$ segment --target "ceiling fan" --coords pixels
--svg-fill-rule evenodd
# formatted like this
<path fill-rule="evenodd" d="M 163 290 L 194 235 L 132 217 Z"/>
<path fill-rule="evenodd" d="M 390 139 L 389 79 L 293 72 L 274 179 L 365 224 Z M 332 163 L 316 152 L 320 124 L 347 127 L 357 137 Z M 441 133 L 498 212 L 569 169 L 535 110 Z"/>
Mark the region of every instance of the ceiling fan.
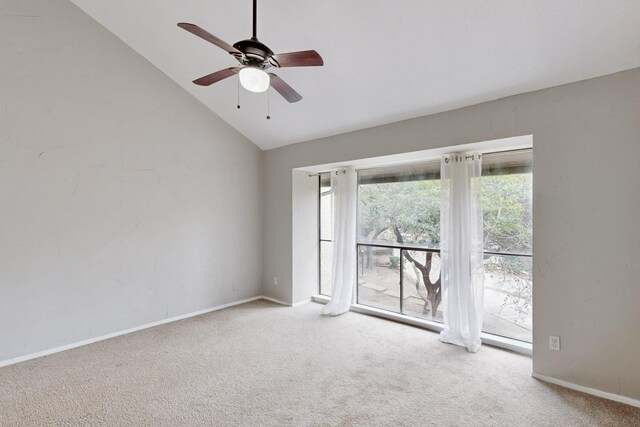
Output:
<path fill-rule="evenodd" d="M 267 73 L 266 70 L 272 67 L 278 68 L 308 66 L 323 66 L 323 59 L 315 50 L 311 50 L 277 54 L 257 39 L 257 0 L 253 0 L 253 36 L 249 39 L 238 41 L 233 46 L 194 24 L 186 23 L 179 23 L 178 26 L 211 43 L 221 48 L 233 56 L 239 62 L 240 66 L 223 69 L 193 81 L 196 85 L 207 86 L 239 73 L 240 84 L 246 89 L 253 92 L 264 92 L 271 86 L 290 103 L 297 102 L 303 99 L 301 95 L 274 73 Z"/>

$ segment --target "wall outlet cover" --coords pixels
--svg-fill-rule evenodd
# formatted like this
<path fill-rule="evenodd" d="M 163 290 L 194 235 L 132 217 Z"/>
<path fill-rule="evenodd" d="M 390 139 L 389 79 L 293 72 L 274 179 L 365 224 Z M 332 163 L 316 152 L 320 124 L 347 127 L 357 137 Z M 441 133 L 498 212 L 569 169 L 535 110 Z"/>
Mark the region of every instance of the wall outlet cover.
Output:
<path fill-rule="evenodd" d="M 549 348 L 552 350 L 556 351 L 560 351 L 560 337 L 558 336 L 549 336 Z"/>

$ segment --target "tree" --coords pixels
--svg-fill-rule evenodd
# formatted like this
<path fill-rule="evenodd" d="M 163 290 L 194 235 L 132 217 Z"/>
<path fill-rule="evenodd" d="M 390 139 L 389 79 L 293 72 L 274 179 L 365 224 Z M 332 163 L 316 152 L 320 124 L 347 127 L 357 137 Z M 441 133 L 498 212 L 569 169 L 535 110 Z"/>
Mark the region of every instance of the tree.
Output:
<path fill-rule="evenodd" d="M 532 213 L 531 209 L 532 183 L 532 174 L 521 174 L 503 175 L 483 177 L 482 188 L 482 194 L 484 225 L 484 246 L 486 251 L 526 254 L 531 254 L 532 244 Z M 499 277 L 501 285 L 507 287 L 502 307 L 509 306 L 521 316 L 528 315 L 531 309 L 532 297 L 532 283 L 531 258 L 508 256 L 488 256 L 485 261 L 485 269 L 490 275 Z"/>
<path fill-rule="evenodd" d="M 360 207 L 359 211 L 360 237 L 367 241 L 385 240 L 437 249 L 439 243 L 440 189 L 440 180 L 428 180 L 364 185 L 360 186 Z M 434 317 L 441 302 L 440 279 L 432 281 L 430 277 L 433 266 L 433 252 L 427 252 L 425 264 L 420 262 L 406 250 L 402 250 L 403 256 L 421 276 L 424 288 L 420 286 L 420 281 L 416 282 L 416 290 L 425 302 L 425 312 Z M 373 266 L 372 247 L 368 246 L 366 254 L 366 268 L 370 270 Z"/>
<path fill-rule="evenodd" d="M 433 282 L 430 277 L 433 266 L 433 252 L 425 252 L 426 260 L 424 264 L 418 261 L 411 255 L 409 250 L 403 250 L 401 253 L 413 266 L 416 271 L 416 277 L 420 277 L 420 273 L 426 292 L 421 289 L 419 280 L 415 283 L 417 292 L 425 302 L 423 313 L 435 317 L 442 298 L 441 289 L 441 276 L 439 275 L 437 280 Z M 403 238 L 398 226 L 392 226 L 398 243 L 403 243 Z"/>
<path fill-rule="evenodd" d="M 433 248 L 439 248 L 440 218 L 440 180 L 429 180 L 368 184 L 360 185 L 359 201 L 359 233 L 361 241 L 384 241 Z M 485 250 L 495 252 L 531 253 L 531 174 L 514 174 L 482 177 L 482 192 Z M 485 262 L 485 269 L 491 274 L 500 274 L 503 282 L 508 280 L 518 282 L 519 286 L 507 293 L 504 304 L 509 305 L 522 314 L 528 313 L 531 305 L 531 282 L 530 261 L 515 257 L 491 256 Z M 403 256 L 423 280 L 416 282 L 416 290 L 425 302 L 425 312 L 434 317 L 441 302 L 441 278 L 431 281 L 434 253 L 426 252 L 425 263 L 420 262 L 410 250 L 402 250 Z M 373 266 L 373 253 L 369 246 L 366 255 L 366 268 L 370 270 Z"/>
<path fill-rule="evenodd" d="M 485 250 L 496 252 L 530 253 L 532 245 L 531 239 L 532 235 L 531 224 L 531 174 L 514 174 L 482 177 L 482 196 L 484 227 L 484 244 Z"/>
<path fill-rule="evenodd" d="M 439 243 L 440 185 L 438 180 L 416 181 L 368 184 L 360 186 L 359 201 L 359 228 L 360 238 L 369 241 L 381 240 L 386 241 L 396 241 L 396 235 L 391 226 L 395 226 L 400 230 L 404 242 L 415 245 L 437 248 Z"/>

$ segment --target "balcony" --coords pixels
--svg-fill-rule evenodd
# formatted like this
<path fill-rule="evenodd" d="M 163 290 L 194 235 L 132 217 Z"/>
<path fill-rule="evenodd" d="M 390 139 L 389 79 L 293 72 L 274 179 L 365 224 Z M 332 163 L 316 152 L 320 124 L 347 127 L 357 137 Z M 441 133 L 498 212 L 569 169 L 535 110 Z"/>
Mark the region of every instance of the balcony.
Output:
<path fill-rule="evenodd" d="M 442 322 L 442 310 L 440 290 L 440 250 L 397 245 L 367 244 L 358 244 L 358 269 L 357 304 L 435 322 Z M 485 268 L 484 285 L 484 311 L 483 332 L 530 343 L 532 339 L 531 299 L 532 295 L 531 255 L 485 252 L 484 263 Z"/>

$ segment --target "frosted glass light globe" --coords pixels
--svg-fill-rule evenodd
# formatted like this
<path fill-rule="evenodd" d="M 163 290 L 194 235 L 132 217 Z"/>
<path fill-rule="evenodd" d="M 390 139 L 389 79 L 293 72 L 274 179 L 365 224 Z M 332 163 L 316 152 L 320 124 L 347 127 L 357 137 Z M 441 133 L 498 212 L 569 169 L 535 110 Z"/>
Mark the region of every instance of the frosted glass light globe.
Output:
<path fill-rule="evenodd" d="M 262 70 L 257 68 L 250 67 L 246 67 L 241 69 L 239 73 L 239 79 L 242 86 L 247 90 L 253 92 L 262 92 L 266 91 L 269 87 L 270 82 L 270 78 L 268 74 Z"/>

